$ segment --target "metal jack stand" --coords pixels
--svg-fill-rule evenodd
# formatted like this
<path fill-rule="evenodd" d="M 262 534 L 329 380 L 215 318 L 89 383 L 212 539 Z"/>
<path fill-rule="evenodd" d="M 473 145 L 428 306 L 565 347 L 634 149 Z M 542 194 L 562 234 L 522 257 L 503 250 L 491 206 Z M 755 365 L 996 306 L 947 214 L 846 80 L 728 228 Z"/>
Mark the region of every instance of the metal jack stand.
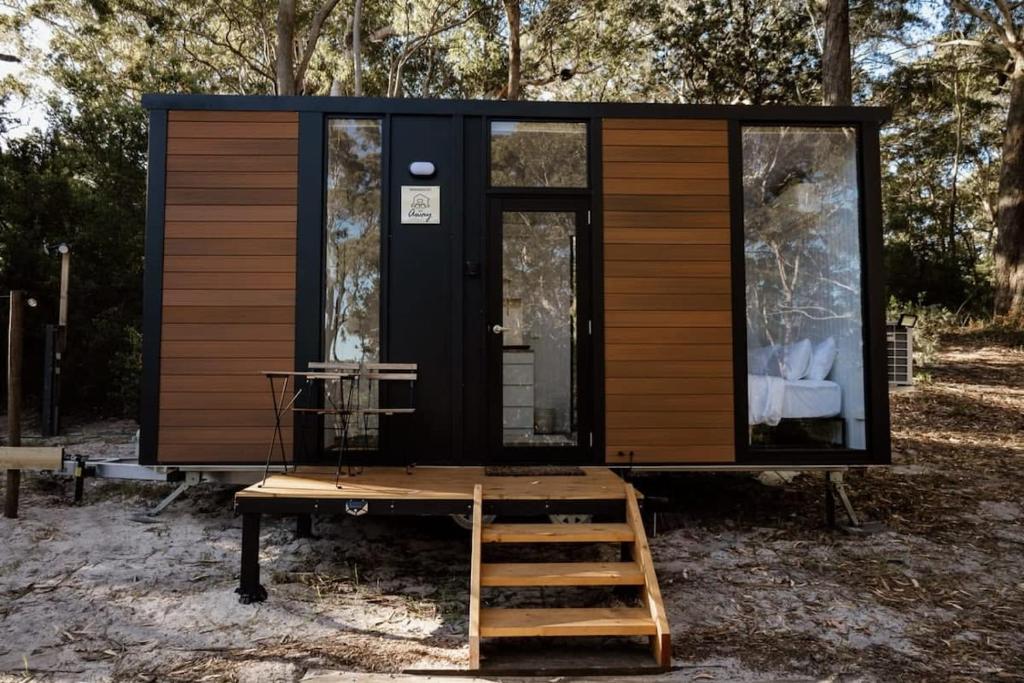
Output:
<path fill-rule="evenodd" d="M 174 490 L 164 498 L 153 508 L 146 513 L 149 516 L 157 516 L 184 492 L 193 486 L 199 483 L 201 479 L 201 475 L 196 472 L 188 472 L 185 480 L 180 482 Z"/>
<path fill-rule="evenodd" d="M 861 523 L 847 494 L 842 471 L 827 471 L 825 475 L 826 489 L 825 493 L 826 515 L 826 523 L 831 529 L 836 527 L 836 511 L 835 498 L 838 497 L 842 504 L 852 526 L 860 527 Z"/>

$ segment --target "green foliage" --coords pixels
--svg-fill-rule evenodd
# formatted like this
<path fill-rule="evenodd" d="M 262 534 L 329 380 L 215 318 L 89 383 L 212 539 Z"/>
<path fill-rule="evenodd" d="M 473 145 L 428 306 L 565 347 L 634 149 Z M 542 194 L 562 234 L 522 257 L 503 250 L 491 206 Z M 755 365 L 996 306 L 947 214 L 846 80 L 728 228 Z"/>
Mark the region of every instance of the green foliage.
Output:
<path fill-rule="evenodd" d="M 275 3 L 261 0 L 12 0 L 0 18 L 0 41 L 25 64 L 25 70 L 0 82 L 0 288 L 27 288 L 42 304 L 28 314 L 26 380 L 37 383 L 42 323 L 55 320 L 58 264 L 51 247 L 64 240 L 73 246 L 71 313 L 65 389 L 68 410 L 132 413 L 137 389 L 145 183 L 146 119 L 138 100 L 144 92 L 274 93 Z M 942 4 L 914 0 L 864 0 L 850 5 L 856 101 L 892 106 L 895 120 L 883 130 L 883 187 L 889 294 L 920 311 L 951 311 L 959 321 L 991 311 L 995 192 L 1006 106 L 1005 50 L 964 47 L 986 29 Z M 631 100 L 707 103 L 814 104 L 820 101 L 821 3 L 796 0 L 522 0 L 522 96 L 532 99 Z M 507 81 L 506 20 L 500 0 L 364 0 L 362 22 L 363 94 L 471 98 L 498 96 Z M 342 0 L 325 24 L 305 78 L 304 94 L 353 94 L 352 0 Z M 46 103 L 50 118 L 46 132 L 18 130 L 13 118 L 23 99 Z M 300 0 L 297 19 L 302 36 L 320 2 Z M 48 46 L 29 39 L 43 26 L 50 37 Z"/>
<path fill-rule="evenodd" d="M 26 312 L 26 386 L 30 391 L 38 387 L 41 376 L 43 324 L 56 322 L 59 286 L 59 260 L 54 247 L 64 241 L 72 248 L 72 288 L 70 297 L 68 345 L 63 393 L 68 405 L 87 412 L 122 413 L 135 402 L 118 396 L 122 388 L 114 384 L 108 360 L 132 354 L 132 334 L 137 335 L 141 314 L 142 230 L 144 215 L 145 174 L 143 163 L 146 142 L 142 115 L 133 106 L 76 112 L 55 108 L 49 130 L 9 141 L 0 153 L 0 183 L 6 199 L 0 203 L 0 289 L 26 289 L 41 305 Z"/>
<path fill-rule="evenodd" d="M 671 7 L 656 34 L 659 47 L 656 54 L 657 92 L 677 101 L 703 103 L 794 104 L 820 101 L 820 54 L 814 44 L 813 25 L 800 4 L 788 2 L 759 2 L 755 0 L 707 0 L 703 2 L 686 2 Z"/>
<path fill-rule="evenodd" d="M 990 61 L 968 49 L 946 44 L 915 60 L 899 65 L 875 84 L 875 96 L 894 107 L 894 117 L 883 138 L 884 206 L 887 268 L 890 293 L 898 299 L 975 313 L 992 310 L 991 249 L 994 232 L 994 212 L 1004 105 L 993 89 Z M 950 15 L 945 31 L 935 37 L 939 43 L 953 41 L 959 32 L 950 22 L 956 18 Z"/>

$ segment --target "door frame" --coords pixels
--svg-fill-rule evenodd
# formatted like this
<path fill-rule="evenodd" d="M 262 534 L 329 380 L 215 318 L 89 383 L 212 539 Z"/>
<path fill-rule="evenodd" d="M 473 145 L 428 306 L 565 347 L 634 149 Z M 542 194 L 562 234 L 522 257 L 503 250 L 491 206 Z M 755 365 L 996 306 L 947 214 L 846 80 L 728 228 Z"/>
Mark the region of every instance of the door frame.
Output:
<path fill-rule="evenodd" d="M 485 302 L 484 327 L 480 332 L 486 336 L 486 370 L 484 378 L 487 413 L 485 460 L 488 464 L 519 465 L 588 465 L 599 462 L 595 432 L 594 397 L 597 387 L 595 362 L 597 353 L 594 314 L 594 290 L 593 235 L 590 197 L 585 195 L 561 195 L 523 192 L 489 197 L 487 201 Z M 503 445 L 503 400 L 502 396 L 503 352 L 502 335 L 492 333 L 492 326 L 503 324 L 503 272 L 502 265 L 503 245 L 502 216 L 506 211 L 573 213 L 576 218 L 576 304 L 577 338 L 575 365 L 576 377 L 577 445 L 572 447 L 539 446 L 533 447 L 508 447 Z"/>

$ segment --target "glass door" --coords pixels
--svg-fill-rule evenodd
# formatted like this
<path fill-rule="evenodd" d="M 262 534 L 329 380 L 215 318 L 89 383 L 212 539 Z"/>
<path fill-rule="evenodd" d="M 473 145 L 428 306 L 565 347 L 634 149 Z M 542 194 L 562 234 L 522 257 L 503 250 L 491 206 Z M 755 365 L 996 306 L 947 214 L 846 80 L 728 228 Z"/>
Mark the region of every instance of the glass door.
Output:
<path fill-rule="evenodd" d="M 585 204 L 577 199 L 495 199 L 491 209 L 489 301 L 490 372 L 492 464 L 587 462 L 591 448 L 589 397 L 590 358 L 589 245 Z"/>

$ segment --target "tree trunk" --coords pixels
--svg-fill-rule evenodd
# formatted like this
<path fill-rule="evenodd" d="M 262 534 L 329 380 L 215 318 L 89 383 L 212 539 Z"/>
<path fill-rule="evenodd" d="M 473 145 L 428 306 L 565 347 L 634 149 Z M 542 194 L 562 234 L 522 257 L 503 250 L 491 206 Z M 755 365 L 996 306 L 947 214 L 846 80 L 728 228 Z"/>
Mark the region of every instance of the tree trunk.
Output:
<path fill-rule="evenodd" d="M 277 95 L 296 95 L 296 85 L 294 61 L 294 38 L 296 18 L 295 0 L 279 0 L 279 4 L 276 25 L 276 34 L 277 41 L 275 71 Z"/>
<path fill-rule="evenodd" d="M 948 226 L 950 245 L 950 250 L 955 262 L 957 250 L 958 185 L 963 143 L 963 109 L 960 96 L 959 79 L 959 70 L 954 62 L 953 83 L 954 108 L 956 117 L 956 124 L 954 142 L 954 154 L 952 162 L 951 177 L 950 200 Z"/>
<path fill-rule="evenodd" d="M 852 87 L 851 54 L 849 27 L 849 11 L 848 0 L 825 0 L 825 25 L 823 59 L 823 103 L 828 106 L 852 105 Z"/>
<path fill-rule="evenodd" d="M 998 314 L 1017 316 L 1024 315 L 1024 58 L 1019 58 L 1010 80 L 1010 96 L 1003 148 L 998 191 L 997 238 L 995 248 L 995 270 L 996 286 L 995 309 Z"/>
<path fill-rule="evenodd" d="M 362 83 L 361 28 L 361 20 L 363 0 L 355 0 L 353 12 L 352 29 L 353 76 L 354 88 L 354 95 L 360 98 L 363 94 Z"/>
<path fill-rule="evenodd" d="M 521 64 L 520 32 L 521 28 L 521 11 L 519 0 L 503 0 L 504 6 L 509 27 L 508 44 L 508 80 L 506 88 L 506 100 L 516 100 L 520 98 Z"/>

